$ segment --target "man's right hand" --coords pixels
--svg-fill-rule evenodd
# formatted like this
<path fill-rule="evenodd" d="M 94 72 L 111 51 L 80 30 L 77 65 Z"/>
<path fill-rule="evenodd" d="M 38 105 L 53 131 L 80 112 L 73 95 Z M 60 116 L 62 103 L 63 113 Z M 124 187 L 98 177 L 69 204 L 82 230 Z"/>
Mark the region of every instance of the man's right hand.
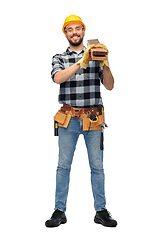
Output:
<path fill-rule="evenodd" d="M 79 66 L 84 69 L 86 69 L 88 65 L 91 60 L 91 52 L 90 51 L 91 49 L 96 47 L 95 44 L 91 44 L 93 45 L 89 45 L 86 49 L 83 56 L 83 57 L 76 63 L 81 65 Z"/>

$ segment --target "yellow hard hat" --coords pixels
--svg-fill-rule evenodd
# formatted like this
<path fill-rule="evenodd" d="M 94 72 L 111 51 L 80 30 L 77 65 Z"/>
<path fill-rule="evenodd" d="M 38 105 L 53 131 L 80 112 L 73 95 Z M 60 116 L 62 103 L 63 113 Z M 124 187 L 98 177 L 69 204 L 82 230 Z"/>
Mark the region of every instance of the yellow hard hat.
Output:
<path fill-rule="evenodd" d="M 62 29 L 62 30 L 65 35 L 65 27 L 70 24 L 75 23 L 80 23 L 82 26 L 83 24 L 84 30 L 86 30 L 86 26 L 85 25 L 82 21 L 80 17 L 75 15 L 70 15 L 70 16 L 66 18 Z"/>

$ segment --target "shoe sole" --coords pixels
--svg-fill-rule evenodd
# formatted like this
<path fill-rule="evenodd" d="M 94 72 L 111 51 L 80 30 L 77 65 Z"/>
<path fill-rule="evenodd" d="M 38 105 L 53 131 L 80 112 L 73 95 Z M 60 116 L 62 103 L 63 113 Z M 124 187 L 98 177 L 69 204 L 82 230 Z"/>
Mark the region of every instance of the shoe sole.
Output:
<path fill-rule="evenodd" d="M 105 224 L 102 220 L 95 217 L 94 220 L 94 221 L 96 224 L 100 224 L 106 227 L 116 227 L 117 225 L 118 224 L 113 225 L 107 224 Z"/>
<path fill-rule="evenodd" d="M 61 226 L 59 225 L 67 223 L 67 219 L 62 219 L 59 223 L 55 224 L 49 223 L 51 224 L 46 225 L 46 227 L 51 228 Z"/>

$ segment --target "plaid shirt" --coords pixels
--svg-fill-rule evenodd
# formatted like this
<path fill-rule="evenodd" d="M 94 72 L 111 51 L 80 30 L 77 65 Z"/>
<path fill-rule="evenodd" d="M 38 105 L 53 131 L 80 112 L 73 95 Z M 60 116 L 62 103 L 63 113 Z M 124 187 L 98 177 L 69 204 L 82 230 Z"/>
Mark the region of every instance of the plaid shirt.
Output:
<path fill-rule="evenodd" d="M 69 79 L 65 82 L 60 84 L 59 99 L 59 103 L 61 104 L 65 104 L 69 105 L 73 107 L 86 108 L 96 107 L 100 104 L 102 104 L 103 106 L 100 90 L 100 82 L 103 83 L 103 68 L 99 68 L 99 61 L 90 61 L 88 66 L 86 70 L 81 68 Z M 67 51 L 61 54 L 56 54 L 52 59 L 52 69 L 51 76 L 54 82 L 54 76 L 57 72 L 65 69 L 77 62 L 81 59 L 85 50 L 85 48 L 79 53 L 72 51 L 68 46 Z"/>

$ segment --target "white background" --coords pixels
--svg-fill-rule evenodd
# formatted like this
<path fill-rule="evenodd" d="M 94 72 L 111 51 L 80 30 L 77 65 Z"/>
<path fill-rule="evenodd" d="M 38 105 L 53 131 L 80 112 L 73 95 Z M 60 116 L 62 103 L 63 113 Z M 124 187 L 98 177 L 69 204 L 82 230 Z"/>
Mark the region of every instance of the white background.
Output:
<path fill-rule="evenodd" d="M 67 1 L 7 0 L 1 2 L 0 7 L 1 36 L 0 53 L 0 137 L 1 141 L 0 172 L 1 194 L 0 213 L 1 239 L 56 239 L 74 239 L 78 237 L 94 239 L 101 238 L 130 240 L 134 239 L 159 239 L 159 219 L 160 211 L 159 204 L 160 200 L 159 189 L 159 162 L 160 158 L 159 147 L 160 130 L 159 97 L 160 76 L 159 69 L 160 42 L 159 25 L 159 1 L 137 0 L 131 1 L 125 0 L 99 1 Z M 114 229 L 106 228 L 93 222 L 95 213 L 90 181 L 90 172 L 85 144 L 81 135 L 79 139 L 72 167 L 70 188 L 66 212 L 68 223 L 54 229 L 47 229 L 44 222 L 50 218 L 54 208 L 55 177 L 58 158 L 58 138 L 54 137 L 53 116 L 60 107 L 58 103 L 58 96 L 59 86 L 53 83 L 50 76 L 52 56 L 57 53 L 63 53 L 69 45 L 62 32 L 62 28 L 65 18 L 71 14 L 75 14 L 81 17 L 87 28 L 84 42 L 85 46 L 88 39 L 98 38 L 109 50 L 109 57 L 110 67 L 115 79 L 115 89 L 109 92 L 102 86 L 101 90 L 106 112 L 106 121 L 109 127 L 105 131 L 105 142 L 104 165 L 106 177 L 106 187 L 107 208 L 118 222 L 118 227 Z"/>

